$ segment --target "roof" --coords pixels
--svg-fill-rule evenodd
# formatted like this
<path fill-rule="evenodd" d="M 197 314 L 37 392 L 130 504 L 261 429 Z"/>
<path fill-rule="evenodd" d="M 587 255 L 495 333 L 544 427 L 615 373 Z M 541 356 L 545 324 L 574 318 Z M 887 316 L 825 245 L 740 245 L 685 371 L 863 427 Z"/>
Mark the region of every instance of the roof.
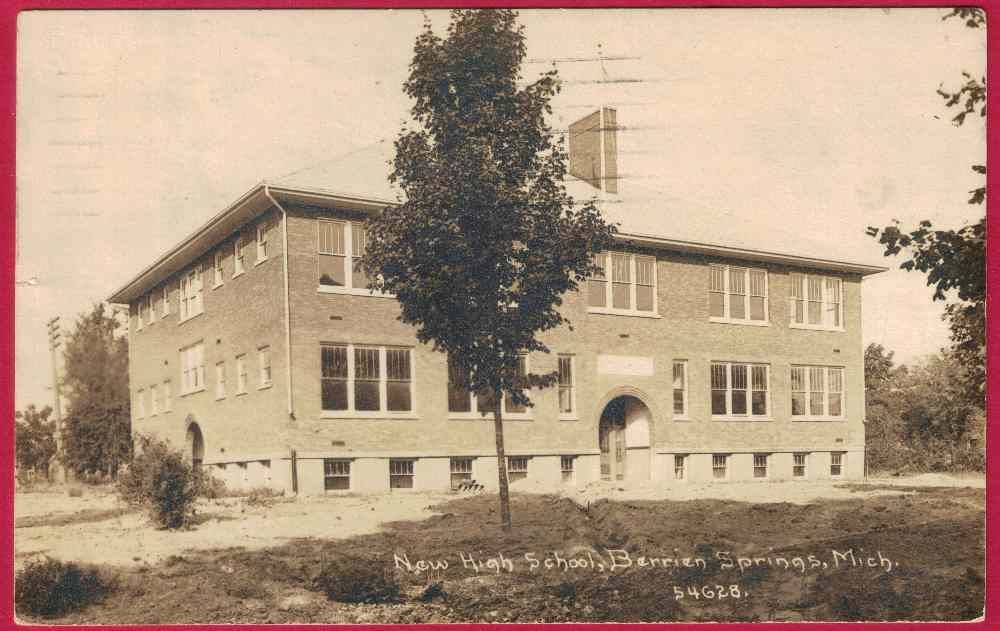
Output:
<path fill-rule="evenodd" d="M 628 181 L 619 186 L 620 194 L 606 194 L 582 181 L 572 178 L 566 182 L 567 190 L 577 203 L 594 198 L 607 220 L 617 225 L 620 238 L 666 249 L 766 261 L 865 275 L 881 272 L 889 268 L 874 263 L 844 258 L 842 245 L 832 240 L 819 240 L 796 232 L 781 222 L 770 221 L 758 226 L 752 216 L 706 206 L 680 198 L 650 186 Z M 324 207 L 348 208 L 377 212 L 399 201 L 402 193 L 388 182 L 392 149 L 390 141 L 383 140 L 334 157 L 313 167 L 288 174 L 258 184 L 153 262 L 108 297 L 110 303 L 129 303 L 205 254 L 233 232 L 273 206 L 268 194 L 280 203 L 308 203 Z"/>

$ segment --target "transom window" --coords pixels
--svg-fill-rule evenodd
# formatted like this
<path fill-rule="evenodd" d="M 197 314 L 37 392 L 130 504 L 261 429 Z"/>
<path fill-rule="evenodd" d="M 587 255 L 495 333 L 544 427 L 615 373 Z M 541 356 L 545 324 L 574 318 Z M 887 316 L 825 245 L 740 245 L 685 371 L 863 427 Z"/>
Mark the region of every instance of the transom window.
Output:
<path fill-rule="evenodd" d="M 573 367 L 573 356 L 567 355 L 559 355 L 558 360 L 559 394 L 559 407 L 560 417 L 569 418 L 575 417 L 575 377 Z"/>
<path fill-rule="evenodd" d="M 509 483 L 519 480 L 527 478 L 528 472 L 528 457 L 520 456 L 509 456 L 507 460 L 507 470 Z"/>
<path fill-rule="evenodd" d="M 844 375 L 844 367 L 804 366 L 791 366 L 791 394 L 792 416 L 817 420 L 843 419 Z"/>
<path fill-rule="evenodd" d="M 372 346 L 356 346 L 352 344 L 322 344 L 321 349 L 321 401 L 323 411 L 336 411 L 374 413 L 380 412 L 399 413 L 412 412 L 413 386 L 411 349 L 407 348 Z"/>
<path fill-rule="evenodd" d="M 675 418 L 683 418 L 687 417 L 687 394 L 688 390 L 687 361 L 674 361 L 672 373 L 673 409 L 673 414 Z"/>
<path fill-rule="evenodd" d="M 180 283 L 180 305 L 179 310 L 180 320 L 183 321 L 200 314 L 203 312 L 203 295 L 202 268 L 199 263 L 182 277 Z"/>
<path fill-rule="evenodd" d="M 324 462 L 324 486 L 325 490 L 350 490 L 350 478 L 351 462 L 347 460 L 326 459 Z"/>
<path fill-rule="evenodd" d="M 414 485 L 414 460 L 390 459 L 389 464 L 390 489 L 412 489 Z"/>
<path fill-rule="evenodd" d="M 769 413 L 769 369 L 768 365 L 719 362 L 712 362 L 711 367 L 711 412 L 713 416 L 739 418 L 766 418 Z"/>
<path fill-rule="evenodd" d="M 472 467 L 473 458 L 450 458 L 450 471 L 451 487 L 453 490 L 458 489 L 464 483 L 472 481 Z"/>
<path fill-rule="evenodd" d="M 768 468 L 769 454 L 753 454 L 753 478 L 767 478 L 768 474 Z"/>
<path fill-rule="evenodd" d="M 181 378 L 181 389 L 183 394 L 189 393 L 204 389 L 205 385 L 204 360 L 204 346 L 202 341 L 180 350 L 180 356 Z"/>
<path fill-rule="evenodd" d="M 843 329 L 843 291 L 841 278 L 809 274 L 793 273 L 790 277 L 791 286 L 790 303 L 790 326 L 797 328 Z"/>
<path fill-rule="evenodd" d="M 594 257 L 594 263 L 601 269 L 588 280 L 588 306 L 593 311 L 632 314 L 655 314 L 657 310 L 656 303 L 656 258 L 651 256 L 617 252 L 604 252 Z"/>
<path fill-rule="evenodd" d="M 471 392 L 462 385 L 459 376 L 459 367 L 449 360 L 448 365 L 448 412 L 457 415 L 468 415 L 477 414 L 482 417 L 493 416 L 494 397 L 492 392 L 485 390 L 478 392 Z M 505 395 L 501 401 L 501 413 L 504 417 L 525 418 L 529 416 L 529 412 L 526 406 L 515 405 L 510 395 Z M 529 364 L 527 355 L 521 355 L 518 372 L 523 376 L 529 372 Z"/>
<path fill-rule="evenodd" d="M 807 465 L 808 453 L 795 453 L 793 456 L 793 466 L 792 475 L 796 478 L 805 478 L 807 474 Z"/>
<path fill-rule="evenodd" d="M 318 219 L 318 275 L 320 289 L 336 289 L 349 290 L 354 293 L 382 295 L 378 292 L 374 292 L 368 288 L 370 280 L 361 267 L 361 260 L 366 252 L 368 241 L 368 231 L 364 223 L 353 221 Z"/>
<path fill-rule="evenodd" d="M 714 321 L 763 324 L 768 321 L 767 274 L 765 270 L 725 265 L 711 265 L 709 295 L 710 319 Z"/>

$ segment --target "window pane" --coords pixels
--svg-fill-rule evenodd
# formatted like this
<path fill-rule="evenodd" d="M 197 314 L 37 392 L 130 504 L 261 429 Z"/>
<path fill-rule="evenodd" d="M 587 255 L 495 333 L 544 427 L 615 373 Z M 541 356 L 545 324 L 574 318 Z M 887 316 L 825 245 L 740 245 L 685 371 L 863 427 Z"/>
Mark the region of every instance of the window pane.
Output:
<path fill-rule="evenodd" d="M 822 324 L 822 278 L 814 276 L 807 277 L 808 293 L 808 320 L 809 324 Z"/>
<path fill-rule="evenodd" d="M 627 309 L 631 308 L 630 297 L 631 276 L 629 266 L 629 256 L 624 254 L 611 254 L 612 272 L 612 305 L 614 308 Z"/>
<path fill-rule="evenodd" d="M 727 411 L 728 364 L 712 364 L 711 369 L 711 411 L 713 415 L 725 415 Z"/>
<path fill-rule="evenodd" d="M 805 377 L 804 368 L 800 367 L 793 367 L 791 370 L 791 389 L 794 391 L 805 391 Z"/>
<path fill-rule="evenodd" d="M 730 268 L 729 274 L 730 315 L 734 319 L 745 319 L 746 315 L 746 306 L 745 302 L 746 288 L 746 270 L 743 268 Z"/>
<path fill-rule="evenodd" d="M 761 297 L 753 296 L 750 299 L 750 312 L 749 316 L 751 320 L 761 321 L 765 320 L 765 298 Z"/>
<path fill-rule="evenodd" d="M 752 391 L 752 415 L 766 415 L 767 413 L 766 404 L 767 396 L 766 392 L 758 391 Z"/>
<path fill-rule="evenodd" d="M 840 416 L 842 413 L 842 395 L 839 393 L 829 393 L 829 407 L 828 414 L 831 416 Z"/>
<path fill-rule="evenodd" d="M 606 254 L 601 254 L 594 257 L 594 264 L 600 267 L 600 271 L 593 276 L 588 282 L 588 305 L 592 307 L 607 307 L 606 289 L 607 287 L 606 270 L 607 260 Z"/>
<path fill-rule="evenodd" d="M 449 361 L 448 366 L 448 408 L 449 412 L 471 412 L 471 397 L 469 391 L 457 384 L 457 373 L 458 369 L 453 362 Z"/>
<path fill-rule="evenodd" d="M 726 391 L 712 390 L 712 415 L 726 415 Z"/>
<path fill-rule="evenodd" d="M 648 257 L 643 257 L 635 256 L 636 268 L 636 299 L 637 303 L 636 308 L 642 311 L 654 311 L 654 287 L 655 259 Z"/>
<path fill-rule="evenodd" d="M 674 414 L 683 414 L 685 405 L 684 404 L 684 391 L 679 389 L 675 389 L 673 393 L 673 410 Z"/>
<path fill-rule="evenodd" d="M 509 394 L 505 394 L 505 402 L 506 412 L 511 413 L 522 413 L 526 412 L 526 406 L 515 403 L 512 396 Z M 525 356 L 521 356 L 519 359 L 518 372 L 519 377 L 524 378 L 527 373 L 527 361 Z"/>
<path fill-rule="evenodd" d="M 725 268 L 718 266 L 710 266 L 710 292 L 724 292 L 724 278 Z"/>
<path fill-rule="evenodd" d="M 323 286 L 341 287 L 345 286 L 345 256 L 323 255 L 318 256 L 318 264 L 319 284 Z"/>
<path fill-rule="evenodd" d="M 560 386 L 559 391 L 559 397 L 560 413 L 565 414 L 573 413 L 572 396 L 572 389 L 569 387 Z"/>
<path fill-rule="evenodd" d="M 804 415 L 806 407 L 806 397 L 805 393 L 792 393 L 792 415 Z"/>
<path fill-rule="evenodd" d="M 387 387 L 388 411 L 411 411 L 411 390 L 409 382 L 388 382 Z"/>
<path fill-rule="evenodd" d="M 341 380 L 324 379 L 322 382 L 322 410 L 347 410 L 347 384 L 346 380 L 340 381 Z"/>
<path fill-rule="evenodd" d="M 344 234 L 345 224 L 341 222 L 325 221 L 319 221 L 319 252 L 326 254 L 345 255 L 344 242 Z"/>
<path fill-rule="evenodd" d="M 619 309 L 628 309 L 630 306 L 630 285 L 626 283 L 619 283 L 615 282 L 612 287 L 612 307 Z"/>
<path fill-rule="evenodd" d="M 724 309 L 724 294 L 720 293 L 716 293 L 712 292 L 709 297 L 710 316 L 720 318 L 725 316 Z"/>
<path fill-rule="evenodd" d="M 824 399 L 825 369 L 820 367 L 811 367 L 809 370 L 810 394 L 810 415 L 819 416 L 823 415 Z"/>
<path fill-rule="evenodd" d="M 355 409 L 361 411 L 375 411 L 380 409 L 379 377 L 379 349 L 361 348 L 355 348 L 355 354 L 354 377 Z"/>
<path fill-rule="evenodd" d="M 673 387 L 676 389 L 683 389 L 685 386 L 685 364 L 682 362 L 673 362 Z"/>
<path fill-rule="evenodd" d="M 649 286 L 638 285 L 636 288 L 636 292 L 637 310 L 650 312 L 654 311 L 653 287 Z"/>
<path fill-rule="evenodd" d="M 732 364 L 732 384 L 733 389 L 740 389 L 744 390 L 747 389 L 747 365 Z"/>
<path fill-rule="evenodd" d="M 732 414 L 737 415 L 745 415 L 747 412 L 747 394 L 745 390 L 738 390 L 734 389 L 732 392 L 732 408 L 733 406 Z"/>

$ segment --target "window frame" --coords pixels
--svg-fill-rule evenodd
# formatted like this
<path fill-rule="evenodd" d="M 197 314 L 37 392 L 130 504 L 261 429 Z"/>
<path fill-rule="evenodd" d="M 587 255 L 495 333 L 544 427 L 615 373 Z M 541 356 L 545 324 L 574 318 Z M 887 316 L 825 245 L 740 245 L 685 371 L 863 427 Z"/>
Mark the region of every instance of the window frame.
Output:
<path fill-rule="evenodd" d="M 557 402 L 560 420 L 578 420 L 577 394 L 575 356 L 574 354 L 557 354 L 557 369 L 559 373 L 557 388 Z M 562 392 L 564 389 L 569 391 L 569 402 L 571 409 L 569 412 L 563 411 L 562 400 Z M 569 384 L 562 384 L 562 372 L 563 360 L 568 361 L 569 373 Z"/>
<path fill-rule="evenodd" d="M 836 331 L 842 332 L 846 330 L 844 319 L 844 296 L 845 282 L 843 277 L 827 274 L 803 272 L 790 272 L 789 277 L 789 285 L 790 289 L 788 297 L 789 310 L 788 327 L 794 329 Z M 817 278 L 820 282 L 821 291 L 820 308 L 821 324 L 810 324 L 808 313 L 808 287 L 810 278 Z M 829 281 L 836 281 L 839 287 L 839 302 L 834 303 L 828 296 Z M 839 321 L 839 325 L 828 323 L 829 305 L 837 304 L 837 317 Z M 803 302 L 803 322 L 796 322 L 796 301 Z M 796 297 L 795 285 L 798 285 L 799 297 Z"/>
<path fill-rule="evenodd" d="M 272 357 L 270 345 L 263 345 L 257 348 L 258 362 L 258 389 L 270 388 L 273 384 Z"/>
<path fill-rule="evenodd" d="M 603 257 L 604 263 L 605 300 L 603 306 L 593 306 L 589 305 L 590 297 L 590 282 L 595 280 L 594 276 L 588 279 L 585 301 L 587 313 L 641 317 L 660 318 L 658 307 L 658 290 L 659 286 L 658 275 L 658 258 L 653 254 L 649 254 L 616 250 L 607 250 L 594 256 L 595 260 Z M 614 284 L 613 256 L 628 256 L 629 308 L 618 308 L 613 306 Z M 651 260 L 652 280 L 652 310 L 641 310 L 637 309 L 638 263 L 640 259 Z"/>
<path fill-rule="evenodd" d="M 469 390 L 470 411 L 450 411 L 450 401 L 446 401 L 448 419 L 460 420 L 492 420 L 492 410 L 487 410 L 483 412 L 478 412 L 478 394 Z M 533 420 L 534 406 L 525 406 L 525 412 L 510 412 L 507 408 L 507 397 L 506 393 L 501 393 L 501 413 L 504 421 L 511 420 Z M 531 374 L 531 354 L 523 354 L 526 374 Z M 560 415 L 560 420 L 576 420 L 576 416 L 564 418 Z M 448 380 L 445 387 L 450 390 L 452 384 Z"/>
<path fill-rule="evenodd" d="M 270 226 L 268 221 L 262 221 L 256 225 L 255 231 L 256 255 L 254 265 L 259 265 L 265 262 L 269 259 L 268 244 L 269 246 L 268 235 Z"/>
<path fill-rule="evenodd" d="M 179 325 L 204 313 L 204 281 L 202 264 L 198 263 L 182 275 L 179 285 Z M 197 312 L 192 306 L 197 304 Z"/>
<path fill-rule="evenodd" d="M 323 462 L 324 480 L 324 492 L 350 492 L 352 485 L 351 479 L 352 467 L 352 460 L 343 458 L 324 458 Z M 329 483 L 333 479 L 347 479 L 347 487 L 343 489 L 334 488 L 330 488 Z M 336 471 L 332 472 L 328 471 L 328 465 L 333 464 L 346 465 L 346 473 Z"/>
<path fill-rule="evenodd" d="M 712 480 L 728 480 L 730 476 L 730 465 L 731 454 L 727 453 L 712 453 Z M 720 477 L 717 472 L 721 469 L 722 473 Z M 721 467 L 716 463 L 721 461 Z"/>
<path fill-rule="evenodd" d="M 688 359 L 672 360 L 671 387 L 671 408 L 673 420 L 680 421 L 686 421 L 690 420 L 689 411 L 689 386 Z M 678 413 L 675 409 L 675 399 L 678 389 L 682 394 L 683 410 Z M 679 390 L 675 384 L 675 374 L 678 366 L 682 367 L 682 378 L 683 382 L 682 386 Z"/>
<path fill-rule="evenodd" d="M 161 290 L 161 306 L 160 319 L 163 319 L 170 314 L 169 285 L 165 284 Z"/>
<path fill-rule="evenodd" d="M 241 232 L 236 235 L 234 243 L 234 248 L 233 257 L 234 261 L 233 266 L 233 272 L 230 278 L 235 278 L 245 273 L 246 269 L 246 243 L 244 234 Z"/>
<path fill-rule="evenodd" d="M 220 249 L 215 251 L 213 258 L 213 276 L 214 280 L 213 285 L 213 289 L 218 288 L 224 285 L 224 278 L 225 274 L 223 262 L 224 262 L 224 252 Z"/>
<path fill-rule="evenodd" d="M 762 480 L 766 480 L 770 478 L 770 466 L 771 454 L 766 452 L 757 452 L 752 454 L 752 479 Z M 758 476 L 758 471 L 762 470 L 763 474 Z M 758 464 L 762 461 L 763 464 Z"/>
<path fill-rule="evenodd" d="M 846 375 L 847 371 L 845 366 L 827 365 L 792 364 L 789 369 L 789 417 L 795 422 L 829 422 L 846 421 L 846 405 L 847 383 Z M 822 369 L 824 376 L 821 397 L 823 401 L 823 413 L 818 415 L 811 414 L 811 406 L 813 393 L 811 379 L 812 369 Z M 830 381 L 830 371 L 840 371 L 840 415 L 829 415 Z M 794 414 L 794 398 L 797 393 L 804 393 L 804 414 Z M 794 376 L 795 369 L 801 369 L 803 373 L 802 384 L 803 390 L 793 390 Z"/>
<path fill-rule="evenodd" d="M 773 412 L 770 382 L 770 364 L 756 362 L 713 360 L 710 363 L 709 395 L 709 410 L 712 421 L 739 421 L 761 421 L 765 422 L 773 420 Z M 712 397 L 714 389 L 711 372 L 715 365 L 727 365 L 726 378 L 726 414 L 716 414 L 712 408 Z M 746 366 L 746 398 L 747 412 L 743 414 L 736 414 L 732 413 L 733 405 L 733 366 Z M 755 390 L 753 386 L 753 371 L 754 367 L 763 367 L 765 371 L 765 380 L 767 388 L 765 392 L 765 414 L 753 414 L 753 393 L 760 390 Z"/>
<path fill-rule="evenodd" d="M 577 457 L 576 455 L 560 455 L 560 462 L 561 482 L 565 484 L 575 484 L 576 480 L 576 475 L 575 464 Z"/>
<path fill-rule="evenodd" d="M 181 387 L 181 396 L 185 396 L 204 391 L 207 387 L 205 381 L 205 364 L 204 341 L 200 340 L 192 344 L 187 345 L 179 350 L 180 358 L 179 364 L 181 377 L 180 381 Z M 198 358 L 201 362 L 192 367 L 190 364 L 191 360 L 191 354 L 195 349 L 199 349 Z M 188 377 L 193 374 L 194 376 L 194 384 Z"/>
<path fill-rule="evenodd" d="M 770 289 L 770 283 L 769 274 L 767 268 L 754 267 L 747 265 L 716 263 L 710 263 L 709 294 L 720 293 L 711 289 L 711 274 L 713 269 L 722 269 L 723 286 L 721 293 L 723 297 L 723 316 L 711 316 L 711 307 L 709 307 L 709 322 L 751 326 L 770 326 L 770 313 L 769 309 Z M 755 271 L 764 274 L 764 292 L 763 299 L 764 315 L 763 320 L 755 320 L 750 318 L 752 291 L 751 277 Z M 731 316 L 731 307 L 732 297 L 731 288 L 733 284 L 731 278 L 734 269 L 743 271 L 743 288 L 744 318 L 735 318 Z"/>
<path fill-rule="evenodd" d="M 238 396 L 248 394 L 247 385 L 249 380 L 246 363 L 246 353 L 235 355 L 236 377 L 236 388 L 235 395 Z"/>
<path fill-rule="evenodd" d="M 415 465 L 416 459 L 412 458 L 390 458 L 388 461 L 389 491 L 398 490 L 415 490 Z M 408 480 L 408 485 L 404 486 L 393 486 L 393 478 Z M 398 468 L 401 464 L 403 472 L 398 471 L 394 472 L 394 464 Z"/>
<path fill-rule="evenodd" d="M 529 470 L 530 466 L 529 462 L 531 458 L 530 456 L 525 456 L 515 455 L 513 456 L 507 455 L 507 465 L 506 470 L 508 482 L 512 482 L 528 478 Z M 512 465 L 514 461 L 518 461 L 518 465 L 522 460 L 524 464 L 523 468 L 519 467 L 515 469 Z M 512 473 L 517 475 L 519 477 L 512 478 Z"/>
<path fill-rule="evenodd" d="M 148 326 L 152 326 L 156 322 L 157 316 L 151 291 L 150 293 L 145 295 L 144 300 L 146 304 L 147 324 Z"/>
<path fill-rule="evenodd" d="M 216 400 L 221 400 L 226 398 L 226 363 L 224 360 L 215 363 L 215 379 L 216 383 L 215 388 L 215 396 Z"/>
<path fill-rule="evenodd" d="M 342 294 L 383 298 L 394 298 L 395 295 L 363 287 L 354 287 L 353 283 L 354 269 L 354 224 L 363 225 L 364 222 L 353 219 L 346 219 L 323 217 L 316 217 L 317 293 Z M 342 287 L 319 284 L 318 274 L 319 260 L 321 256 L 333 256 L 342 258 L 344 278 L 344 283 Z M 321 227 L 324 222 L 343 225 L 343 235 L 342 252 L 324 251 L 321 247 Z M 368 236 L 366 232 L 366 243 Z"/>
<path fill-rule="evenodd" d="M 810 452 L 793 452 L 792 469 L 792 479 L 809 479 L 809 461 Z M 796 475 L 796 468 L 801 467 L 802 471 L 802 475 Z M 796 464 L 796 460 L 799 456 L 802 458 L 802 465 Z"/>
<path fill-rule="evenodd" d="M 844 470 L 846 466 L 847 455 L 847 451 L 830 451 L 830 478 L 837 479 L 844 477 Z M 834 474 L 834 467 L 837 467 L 838 472 Z M 833 462 L 836 455 L 837 461 Z"/>
<path fill-rule="evenodd" d="M 687 481 L 688 477 L 688 469 L 687 465 L 689 460 L 689 454 L 673 454 L 673 480 L 679 482 Z"/>
<path fill-rule="evenodd" d="M 415 363 L 414 348 L 409 346 L 344 342 L 320 342 L 320 418 L 392 418 L 413 419 L 417 418 L 416 368 Z M 329 410 L 323 408 L 322 393 L 322 350 L 326 347 L 341 347 L 346 349 L 347 357 L 347 375 L 346 379 L 347 395 L 347 408 L 343 410 Z M 355 352 L 356 348 L 377 349 L 379 360 L 379 410 L 357 410 L 355 402 Z M 402 350 L 409 352 L 409 365 L 410 409 L 405 411 L 388 411 L 388 375 L 387 350 Z"/>
<path fill-rule="evenodd" d="M 474 463 L 475 457 L 449 457 L 449 464 L 450 485 L 452 490 L 457 490 L 464 482 L 473 482 Z M 463 470 L 464 466 L 456 467 L 457 463 L 468 463 L 468 471 L 456 470 L 456 468 Z"/>

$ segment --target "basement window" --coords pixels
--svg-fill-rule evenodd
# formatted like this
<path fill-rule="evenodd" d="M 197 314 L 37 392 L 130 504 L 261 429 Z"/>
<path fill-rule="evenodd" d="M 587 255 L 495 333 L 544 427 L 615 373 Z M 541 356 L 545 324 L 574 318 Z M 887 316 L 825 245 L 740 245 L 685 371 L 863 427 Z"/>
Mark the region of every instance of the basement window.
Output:
<path fill-rule="evenodd" d="M 391 459 L 389 462 L 389 473 L 390 489 L 412 489 L 414 485 L 414 460 Z"/>
<path fill-rule="evenodd" d="M 674 457 L 674 480 L 684 480 L 686 477 L 686 466 L 687 456 L 683 454 L 676 454 Z"/>
<path fill-rule="evenodd" d="M 728 476 L 728 454 L 713 454 L 712 458 L 713 460 L 713 478 L 718 479 L 726 479 Z"/>
<path fill-rule="evenodd" d="M 450 458 L 450 465 L 451 487 L 454 491 L 462 484 L 466 482 L 471 482 L 472 478 L 472 458 Z"/>
<path fill-rule="evenodd" d="M 768 472 L 768 454 L 754 454 L 753 459 L 753 478 L 767 478 Z"/>
<path fill-rule="evenodd" d="M 347 460 L 326 459 L 324 462 L 324 486 L 325 490 L 350 490 L 350 478 L 351 462 Z"/>
<path fill-rule="evenodd" d="M 807 473 L 807 461 L 808 453 L 795 453 L 793 456 L 793 468 L 792 475 L 796 478 L 805 478 Z"/>
<path fill-rule="evenodd" d="M 527 478 L 528 474 L 528 457 L 508 457 L 507 470 L 508 468 L 508 481 L 513 482 Z"/>
<path fill-rule="evenodd" d="M 571 484 L 574 482 L 575 464 L 575 456 L 570 455 L 568 456 L 561 456 L 561 468 L 562 482 Z"/>
<path fill-rule="evenodd" d="M 843 465 L 845 457 L 845 452 L 831 452 L 831 462 L 830 473 L 831 477 L 841 477 L 843 472 Z"/>

